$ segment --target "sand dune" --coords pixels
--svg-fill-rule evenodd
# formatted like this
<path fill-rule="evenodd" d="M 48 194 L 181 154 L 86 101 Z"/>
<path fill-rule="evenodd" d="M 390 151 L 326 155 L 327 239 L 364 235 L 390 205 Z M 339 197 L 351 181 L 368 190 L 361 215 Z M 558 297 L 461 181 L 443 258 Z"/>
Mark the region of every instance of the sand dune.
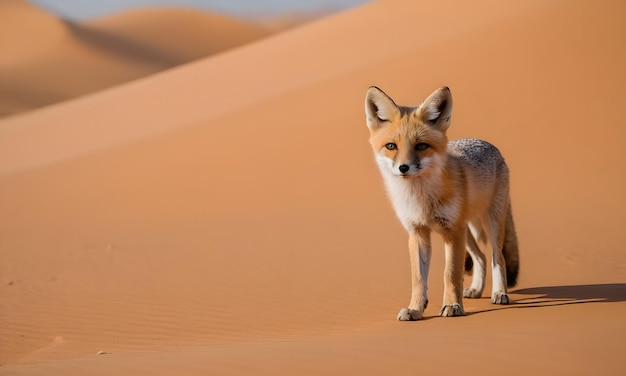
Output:
<path fill-rule="evenodd" d="M 44 12 L 22 0 L 10 0 L 2 4 L 0 32 L 3 36 L 0 43 L 0 116 L 15 114 L 80 96 L 125 82 L 254 41 L 272 33 L 264 27 L 215 14 L 193 10 L 170 8 L 140 9 L 82 22 L 64 21 Z"/>
<path fill-rule="evenodd" d="M 256 40 L 271 33 L 262 27 L 222 15 L 181 8 L 147 8 L 135 10 L 87 21 L 82 25 L 85 29 L 104 33 L 111 39 L 103 38 L 105 44 L 111 43 L 111 50 L 120 49 L 124 42 L 137 44 L 147 50 L 153 50 L 161 55 L 165 59 L 171 60 L 170 65 L 175 65 L 226 50 Z M 115 36 L 123 41 L 118 41 Z"/>
<path fill-rule="evenodd" d="M 543 372 L 549 374 L 621 374 L 621 343 L 626 333 L 626 257 L 622 249 L 626 219 L 626 177 L 620 164 L 626 153 L 619 143 L 625 136 L 619 112 L 624 102 L 626 52 L 623 48 L 625 7 L 619 2 L 530 1 L 517 4 L 487 1 L 427 3 L 393 0 L 376 2 L 265 39 L 257 43 L 102 92 L 0 121 L 0 320 L 1 372 L 8 375 L 65 374 L 349 374 L 434 373 L 454 367 L 467 374 Z M 415 104 L 439 85 L 449 85 L 456 101 L 450 137 L 481 137 L 499 146 L 512 169 L 513 205 L 523 258 L 520 284 L 511 295 L 514 305 L 495 307 L 487 299 L 465 300 L 466 318 L 437 318 L 442 293 L 440 240 L 436 237 L 426 321 L 399 324 L 394 316 L 408 301 L 410 279 L 405 235 L 388 204 L 369 149 L 363 114 L 363 93 L 373 83 L 383 88 L 401 104 Z"/>

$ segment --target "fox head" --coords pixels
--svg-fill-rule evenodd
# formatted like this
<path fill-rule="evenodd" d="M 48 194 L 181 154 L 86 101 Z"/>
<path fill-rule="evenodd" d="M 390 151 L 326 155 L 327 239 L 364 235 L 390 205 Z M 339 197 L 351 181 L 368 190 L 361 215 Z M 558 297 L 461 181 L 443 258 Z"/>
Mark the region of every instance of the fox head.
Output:
<path fill-rule="evenodd" d="M 370 143 L 381 171 L 403 178 L 412 178 L 426 175 L 442 168 L 446 158 L 447 139 L 446 132 L 450 124 L 452 105 L 452 98 L 449 88 L 445 87 L 439 88 L 426 98 L 423 103 L 416 107 L 399 106 L 386 94 L 379 88 L 373 86 L 368 89 L 365 100 L 365 109 L 367 125 L 370 132 Z"/>

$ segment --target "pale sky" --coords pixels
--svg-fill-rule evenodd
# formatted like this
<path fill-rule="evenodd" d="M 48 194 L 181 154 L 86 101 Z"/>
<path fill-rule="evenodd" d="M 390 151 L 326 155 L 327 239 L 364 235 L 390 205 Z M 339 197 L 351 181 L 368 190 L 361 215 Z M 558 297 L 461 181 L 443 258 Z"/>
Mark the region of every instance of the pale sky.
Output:
<path fill-rule="evenodd" d="M 154 6 L 177 6 L 192 7 L 232 14 L 252 15 L 256 14 L 267 15 L 277 14 L 289 11 L 326 8 L 335 9 L 344 9 L 368 2 L 367 0 L 246 0 L 29 0 L 30 2 L 59 15 L 71 19 L 82 19 L 94 17 L 135 7 Z"/>

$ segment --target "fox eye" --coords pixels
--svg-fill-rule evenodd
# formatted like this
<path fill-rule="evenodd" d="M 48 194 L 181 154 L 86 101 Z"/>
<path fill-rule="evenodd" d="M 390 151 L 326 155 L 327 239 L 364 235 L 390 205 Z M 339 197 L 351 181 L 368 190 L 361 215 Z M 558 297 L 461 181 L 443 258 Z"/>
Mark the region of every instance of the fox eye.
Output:
<path fill-rule="evenodd" d="M 419 143 L 415 146 L 415 150 L 421 151 L 426 149 L 429 148 L 430 145 L 426 143 Z"/>
<path fill-rule="evenodd" d="M 389 143 L 385 144 L 385 147 L 389 150 L 395 150 L 397 149 L 397 145 L 394 143 Z"/>

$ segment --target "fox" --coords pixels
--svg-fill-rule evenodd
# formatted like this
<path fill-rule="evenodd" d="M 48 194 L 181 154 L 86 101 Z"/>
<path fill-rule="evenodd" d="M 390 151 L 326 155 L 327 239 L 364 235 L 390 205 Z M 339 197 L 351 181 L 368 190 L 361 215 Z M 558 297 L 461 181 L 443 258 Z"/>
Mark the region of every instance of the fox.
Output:
<path fill-rule="evenodd" d="M 443 305 L 439 312 L 440 317 L 464 316 L 463 298 L 481 298 L 485 286 L 486 258 L 477 243 L 490 244 L 492 277 L 491 303 L 505 305 L 510 303 L 507 288 L 516 286 L 519 270 L 519 256 L 518 243 L 511 208 L 509 170 L 501 153 L 495 146 L 483 140 L 468 138 L 449 141 L 446 133 L 450 126 L 453 103 L 450 89 L 444 86 L 436 90 L 417 106 L 399 106 L 381 88 L 370 86 L 365 96 L 365 114 L 370 136 L 369 140 L 389 198 L 397 216 L 410 237 L 408 242 L 411 268 L 411 298 L 407 308 L 402 308 L 396 318 L 401 321 L 421 320 L 428 303 L 428 279 L 431 256 L 431 231 L 439 234 L 443 237 L 445 260 Z M 472 280 L 469 288 L 463 289 L 464 271 L 472 272 Z"/>

